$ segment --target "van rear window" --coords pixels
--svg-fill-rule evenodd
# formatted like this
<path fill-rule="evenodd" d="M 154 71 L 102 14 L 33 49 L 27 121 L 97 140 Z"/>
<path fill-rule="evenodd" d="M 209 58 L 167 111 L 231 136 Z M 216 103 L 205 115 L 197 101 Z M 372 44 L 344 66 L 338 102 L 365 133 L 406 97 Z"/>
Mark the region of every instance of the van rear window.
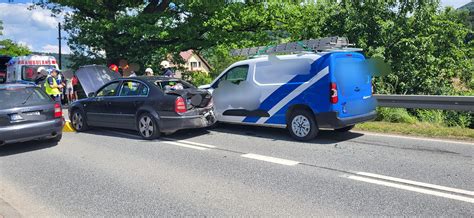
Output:
<path fill-rule="evenodd" d="M 56 67 L 52 65 L 24 65 L 26 66 L 22 66 L 21 73 L 22 71 L 22 80 L 29 81 L 34 81 L 37 77 L 37 72 L 38 68 L 42 67 L 46 69 L 52 69 Z"/>

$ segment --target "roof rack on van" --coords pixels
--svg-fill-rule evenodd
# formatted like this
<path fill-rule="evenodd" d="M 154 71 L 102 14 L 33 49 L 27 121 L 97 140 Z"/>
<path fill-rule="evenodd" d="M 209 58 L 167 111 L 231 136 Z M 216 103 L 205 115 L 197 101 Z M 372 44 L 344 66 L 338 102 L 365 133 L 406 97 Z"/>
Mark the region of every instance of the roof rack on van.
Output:
<path fill-rule="evenodd" d="M 237 49 L 231 50 L 231 56 L 254 56 L 270 54 L 281 53 L 311 52 L 338 51 L 362 51 L 362 49 L 356 48 L 349 48 L 349 46 L 353 46 L 353 44 L 349 44 L 348 38 L 335 36 L 334 37 L 330 37 L 293 42 L 286 43 L 275 45 L 264 46 L 247 48 Z"/>

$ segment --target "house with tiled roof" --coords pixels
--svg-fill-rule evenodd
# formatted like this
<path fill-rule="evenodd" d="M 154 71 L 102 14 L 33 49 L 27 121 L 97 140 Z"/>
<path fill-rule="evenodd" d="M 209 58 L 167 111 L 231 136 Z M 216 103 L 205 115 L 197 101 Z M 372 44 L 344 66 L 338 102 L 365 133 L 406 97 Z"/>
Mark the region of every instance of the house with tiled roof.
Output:
<path fill-rule="evenodd" d="M 209 73 L 211 69 L 211 67 L 207 61 L 198 53 L 193 51 L 194 50 L 189 50 L 185 51 L 179 53 L 180 57 L 186 62 L 177 66 L 177 65 L 173 63 L 171 63 L 171 67 L 175 68 L 176 69 L 184 69 L 184 71 L 189 72 L 198 72 Z M 176 70 L 176 77 L 182 78 L 182 74 L 181 70 Z"/>

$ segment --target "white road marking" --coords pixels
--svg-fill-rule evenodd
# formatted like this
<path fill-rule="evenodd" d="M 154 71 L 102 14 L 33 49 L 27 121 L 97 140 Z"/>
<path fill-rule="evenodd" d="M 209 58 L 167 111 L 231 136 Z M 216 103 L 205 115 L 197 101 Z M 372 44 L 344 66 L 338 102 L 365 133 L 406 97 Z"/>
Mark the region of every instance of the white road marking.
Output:
<path fill-rule="evenodd" d="M 216 148 L 216 146 L 206 144 L 195 142 L 184 140 L 177 140 L 170 138 L 166 138 L 164 137 L 163 139 L 174 141 L 181 143 L 192 144 L 190 145 L 195 145 L 208 148 Z"/>
<path fill-rule="evenodd" d="M 425 183 L 409 180 L 397 178 L 386 176 L 370 173 L 362 172 L 358 172 L 355 174 L 371 177 L 394 181 L 397 182 L 409 184 L 435 189 L 451 192 L 468 195 L 474 196 L 474 192 L 472 191 L 465 190 L 453 188 L 437 185 Z"/>
<path fill-rule="evenodd" d="M 377 133 L 362 131 L 352 131 L 354 132 L 363 133 L 361 134 L 376 136 L 389 137 L 406 139 L 419 140 L 430 141 L 437 142 L 450 143 L 457 144 L 470 145 L 474 145 L 474 143 L 466 141 L 467 142 L 459 141 L 447 140 L 439 139 L 435 139 L 420 137 L 405 136 L 392 134 L 385 134 Z"/>
<path fill-rule="evenodd" d="M 374 179 L 358 176 L 351 175 L 345 177 L 354 180 L 365 182 L 390 187 L 406 190 L 420 193 L 432 195 L 451 199 L 456 200 L 472 203 L 474 203 L 474 198 L 467 197 L 450 194 L 431 190 L 422 188 L 405 185 Z"/>
<path fill-rule="evenodd" d="M 170 141 L 162 141 L 162 142 L 167 144 L 176 145 L 182 147 L 194 149 L 199 150 L 205 150 L 209 149 L 207 148 L 196 146 L 195 146 L 181 143 Z"/>
<path fill-rule="evenodd" d="M 273 163 L 285 165 L 292 166 L 299 164 L 300 162 L 284 159 L 267 156 L 260 155 L 256 154 L 248 153 L 249 154 L 244 154 L 240 156 L 242 157 L 259 160 Z"/>

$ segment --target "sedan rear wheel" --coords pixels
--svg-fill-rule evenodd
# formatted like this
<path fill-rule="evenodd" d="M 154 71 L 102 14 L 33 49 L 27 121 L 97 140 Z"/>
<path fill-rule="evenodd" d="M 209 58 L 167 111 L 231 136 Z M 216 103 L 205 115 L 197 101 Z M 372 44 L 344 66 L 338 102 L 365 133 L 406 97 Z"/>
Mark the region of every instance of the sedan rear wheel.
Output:
<path fill-rule="evenodd" d="M 159 137 L 160 135 L 160 131 L 156 121 L 153 116 L 152 117 L 149 113 L 145 113 L 141 115 L 140 115 L 137 122 L 138 128 L 138 130 L 143 139 L 151 140 Z"/>

